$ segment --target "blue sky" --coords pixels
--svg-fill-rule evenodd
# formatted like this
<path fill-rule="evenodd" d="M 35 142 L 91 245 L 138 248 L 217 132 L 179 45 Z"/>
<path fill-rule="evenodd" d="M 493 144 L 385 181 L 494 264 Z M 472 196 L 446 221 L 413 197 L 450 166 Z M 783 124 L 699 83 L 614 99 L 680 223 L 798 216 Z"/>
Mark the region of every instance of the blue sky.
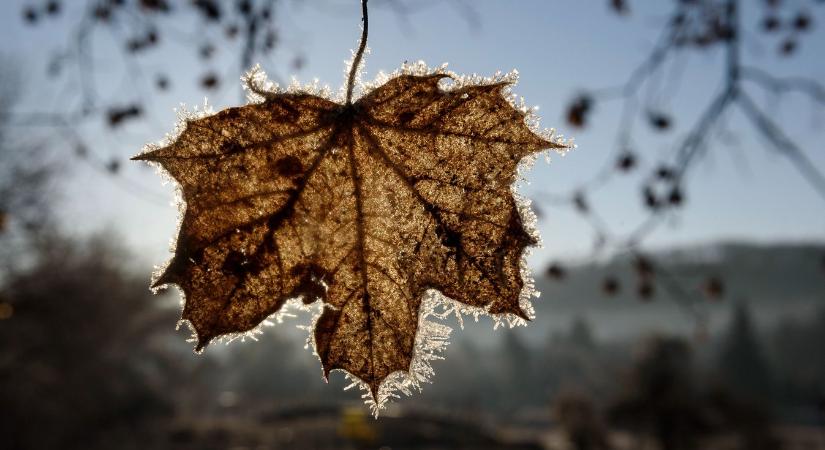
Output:
<path fill-rule="evenodd" d="M 606 1 L 473 1 L 473 21 L 446 2 L 430 2 L 403 17 L 372 0 L 367 80 L 380 70 L 391 71 L 406 61 L 425 60 L 432 66 L 447 62 L 454 72 L 487 74 L 518 69 L 521 78 L 514 91 L 539 109 L 543 124 L 575 138 L 579 148 L 562 158 L 554 156 L 550 165 L 539 159 L 521 193 L 534 197 L 541 192 L 565 193 L 600 170 L 614 151 L 620 103 L 598 104 L 588 129 L 574 129 L 564 121 L 564 107 L 580 89 L 619 85 L 652 47 L 671 2 L 630 2 L 634 12 L 626 18 L 609 13 Z M 163 263 L 178 213 L 171 205 L 172 189 L 151 170 L 126 160 L 146 143 L 159 141 L 175 124 L 175 106 L 201 104 L 205 96 L 197 82 L 203 67 L 193 50 L 174 41 L 140 58 L 140 72 L 129 67 L 106 31 L 94 36 L 95 87 L 110 102 L 144 101 L 151 118 L 146 123 L 126 126 L 112 133 L 95 119 L 80 129 L 94 153 L 123 161 L 124 171 L 117 181 L 81 163 L 67 164 L 60 213 L 73 232 L 81 234 L 114 227 L 143 261 Z M 802 180 L 788 161 L 762 142 L 738 112 L 727 117 L 724 136 L 714 139 L 707 158 L 694 168 L 688 183 L 688 203 L 680 215 L 649 237 L 649 248 L 731 239 L 766 240 L 825 240 L 825 200 Z M 344 63 L 358 42 L 360 13 L 354 2 L 338 1 L 320 2 L 285 1 L 276 14 L 283 43 L 271 58 L 260 62 L 267 72 L 287 81 L 290 75 L 307 82 L 315 78 L 336 89 L 344 80 Z M 0 54 L 12 58 L 25 81 L 17 111 L 65 111 L 77 106 L 79 85 L 69 75 L 54 83 L 44 76 L 48 57 L 65 42 L 83 2 L 67 2 L 63 16 L 31 28 L 21 24 L 20 10 L 25 1 L 0 4 Z M 721 53 L 687 53 L 678 90 L 658 97 L 655 105 L 676 114 L 675 130 L 659 135 L 639 125 L 634 143 L 646 164 L 655 164 L 689 128 L 720 85 Z M 825 82 L 825 26 L 814 27 L 792 59 L 776 56 L 777 40 L 758 38 L 758 16 L 749 13 L 743 19 L 749 32 L 742 52 L 746 61 L 779 74 L 803 75 Z M 756 87 L 748 91 L 779 121 L 822 171 L 825 166 L 825 108 L 797 95 L 772 101 Z M 532 263 L 585 255 L 592 243 L 592 230 L 572 211 L 539 204 L 544 216 L 539 225 L 546 248 L 535 253 Z M 645 216 L 638 199 L 638 177 L 620 178 L 590 199 L 607 222 L 618 232 L 633 229 Z M 215 60 L 207 65 L 227 77 L 220 92 L 206 94 L 216 110 L 241 103 L 236 48 L 219 47 Z M 198 19 L 164 23 L 183 39 L 199 39 L 202 28 Z M 151 79 L 160 71 L 170 75 L 174 90 L 153 96 Z M 64 140 L 44 128 L 41 135 L 65 158 L 72 158 Z M 289 64 L 300 53 L 306 64 L 297 72 Z M 825 14 L 816 10 L 815 24 L 825 24 Z"/>

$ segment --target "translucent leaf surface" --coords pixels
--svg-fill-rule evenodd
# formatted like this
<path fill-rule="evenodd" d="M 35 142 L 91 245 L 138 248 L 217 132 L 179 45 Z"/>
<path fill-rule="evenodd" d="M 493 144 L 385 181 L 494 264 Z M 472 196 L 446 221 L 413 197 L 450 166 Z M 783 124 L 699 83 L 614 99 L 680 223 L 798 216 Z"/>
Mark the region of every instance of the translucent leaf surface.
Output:
<path fill-rule="evenodd" d="M 467 307 L 527 319 L 523 305 L 523 252 L 537 241 L 526 229 L 512 188 L 520 161 L 547 148 L 564 148 L 566 144 L 532 130 L 525 109 L 515 108 L 506 94 L 509 80 L 458 83 L 450 90 L 440 86 L 447 73 L 399 73 L 350 104 L 342 104 L 311 92 L 267 92 L 254 87 L 254 74 L 249 80 L 252 89 L 264 101 L 185 121 L 180 135 L 166 146 L 151 149 L 134 158 L 158 163 L 179 185 L 185 206 L 173 259 L 154 281 L 154 286 L 177 284 L 186 296 L 182 317 L 193 325 L 199 350 L 216 337 L 246 332 L 283 308 L 288 299 L 299 298 L 306 304 L 322 301 L 324 308 L 314 327 L 314 344 L 325 373 L 341 368 L 364 382 L 375 399 L 382 381 L 395 372 L 411 370 L 422 302 L 431 289 Z"/>

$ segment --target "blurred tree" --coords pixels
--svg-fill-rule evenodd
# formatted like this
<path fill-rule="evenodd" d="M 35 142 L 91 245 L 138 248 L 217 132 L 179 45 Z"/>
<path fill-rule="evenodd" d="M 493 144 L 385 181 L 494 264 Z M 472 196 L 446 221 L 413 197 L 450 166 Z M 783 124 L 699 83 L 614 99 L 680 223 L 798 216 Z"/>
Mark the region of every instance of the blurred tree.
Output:
<path fill-rule="evenodd" d="M 721 380 L 728 388 L 752 402 L 765 401 L 770 401 L 773 389 L 773 378 L 770 367 L 765 358 L 751 316 L 750 311 L 746 304 L 740 302 L 734 308 L 728 330 L 718 356 L 716 367 Z"/>
<path fill-rule="evenodd" d="M 719 385 L 712 386 L 702 398 L 714 431 L 731 434 L 737 438 L 736 450 L 777 450 L 783 447 L 772 431 L 773 419 L 763 404 L 744 399 L 726 386 Z"/>
<path fill-rule="evenodd" d="M 256 342 L 249 342 L 239 346 L 229 356 L 223 367 L 225 374 L 224 388 L 237 394 L 247 406 L 259 398 L 269 402 L 273 399 L 293 399 L 302 398 L 307 401 L 312 397 L 313 389 L 320 385 L 306 382 L 308 377 L 315 377 L 320 380 L 321 374 L 314 360 L 308 364 L 302 364 L 308 361 L 298 359 L 297 351 L 300 347 L 295 339 L 288 338 L 281 333 L 269 331 L 261 335 Z M 298 391 L 302 392 L 300 396 L 295 395 Z"/>
<path fill-rule="evenodd" d="M 14 61 L 0 54 L 0 283 L 13 266 L 24 264 L 26 260 L 23 250 L 32 237 L 54 225 L 51 210 L 48 206 L 48 197 L 53 194 L 51 183 L 56 175 L 51 160 L 47 158 L 45 146 L 36 136 L 24 135 L 14 128 L 9 127 L 7 114 L 14 106 L 18 99 L 21 83 L 20 75 L 14 70 Z"/>
<path fill-rule="evenodd" d="M 569 442 L 575 450 L 606 450 L 610 448 L 607 437 L 607 430 L 592 400 L 583 393 L 576 391 L 561 392 L 554 400 L 552 407 L 554 418 L 563 429 Z"/>
<path fill-rule="evenodd" d="M 516 328 L 505 330 L 500 352 L 500 359 L 498 363 L 498 373 L 500 377 L 498 391 L 503 404 L 510 408 L 516 408 L 526 403 L 535 403 L 537 399 L 532 391 L 532 387 L 536 386 L 534 360 L 532 351 L 526 344 Z"/>
<path fill-rule="evenodd" d="M 569 334 L 568 339 L 572 346 L 582 351 L 593 351 L 596 347 L 596 343 L 593 335 L 592 328 L 587 320 L 578 316 L 574 318 Z"/>
<path fill-rule="evenodd" d="M 609 419 L 615 424 L 621 427 L 626 427 L 642 435 L 653 436 L 663 450 L 685 450 L 698 448 L 700 438 L 709 432 L 696 383 L 690 348 L 682 339 L 668 337 L 655 337 L 648 341 L 643 351 L 632 368 L 628 377 L 625 381 L 624 390 L 609 409 Z"/>
<path fill-rule="evenodd" d="M 784 403 L 794 405 L 794 410 L 802 416 L 794 418 L 803 422 L 825 424 L 825 410 L 817 411 L 823 406 L 815 404 L 825 398 L 825 353 L 822 352 L 821 343 L 825 341 L 825 308 L 820 307 L 816 313 L 804 318 L 790 318 L 784 320 L 769 334 L 770 352 L 776 391 Z"/>
<path fill-rule="evenodd" d="M 114 441 L 122 448 L 151 446 L 151 440 L 161 438 L 162 433 L 150 433 L 130 441 L 127 437 L 153 427 L 174 409 L 166 391 L 182 364 L 169 351 L 170 326 L 178 314 L 174 308 L 158 308 L 158 298 L 149 297 L 143 277 L 130 276 L 124 268 L 128 255 L 113 245 L 114 236 L 100 235 L 84 241 L 73 241 L 54 234 L 40 237 L 34 249 L 34 262 L 31 267 L 11 274 L 0 286 L 0 295 L 9 309 L 0 322 L 0 399 L 4 412 L 0 427 L 0 448 L 110 448 Z"/>
<path fill-rule="evenodd" d="M 543 390 L 541 400 L 552 399 L 564 392 L 582 390 L 595 398 L 614 392 L 616 382 L 614 373 L 617 367 L 612 367 L 617 360 L 627 361 L 624 352 L 624 343 L 620 344 L 622 351 L 615 348 L 608 349 L 595 339 L 590 322 L 585 317 L 577 316 L 573 317 L 567 330 L 550 333 L 545 342 L 533 351 L 538 353 L 534 357 L 535 387 Z M 537 398 L 534 394 L 532 400 Z"/>

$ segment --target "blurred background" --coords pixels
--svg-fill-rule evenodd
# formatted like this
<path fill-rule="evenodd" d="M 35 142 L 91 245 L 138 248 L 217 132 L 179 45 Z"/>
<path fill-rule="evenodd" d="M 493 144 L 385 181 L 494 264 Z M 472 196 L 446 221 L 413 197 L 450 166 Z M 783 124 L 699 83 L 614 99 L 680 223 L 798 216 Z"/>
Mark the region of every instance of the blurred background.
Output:
<path fill-rule="evenodd" d="M 519 190 L 534 202 L 544 245 L 529 257 L 541 295 L 535 302 L 537 316 L 528 327 L 493 331 L 490 321 L 445 322 L 455 328 L 443 361 L 434 362 L 435 380 L 420 394 L 397 400 L 376 421 L 338 373 L 325 385 L 317 359 L 305 348 L 304 315 L 269 328 L 257 341 L 213 345 L 200 355 L 193 354 L 188 329 L 175 330 L 181 305 L 176 290 L 152 296 L 147 287 L 153 267 L 165 262 L 177 220 L 172 187 L 145 165 L 127 160 L 172 130 L 180 104 L 202 105 L 206 96 L 216 110 L 244 103 L 239 76 L 257 62 L 280 84 L 317 79 L 335 89 L 344 83 L 344 65 L 360 34 L 360 5 L 352 0 L 12 0 L 0 7 L 0 449 L 540 448 L 557 449 L 825 449 L 825 62 L 825 3 L 820 0 L 606 0 L 580 1 L 371 0 L 367 79 L 419 58 L 462 74 L 520 70 L 520 81 L 513 91 L 539 107 L 543 125 L 575 138 L 579 148 L 549 162 L 538 161 Z"/>

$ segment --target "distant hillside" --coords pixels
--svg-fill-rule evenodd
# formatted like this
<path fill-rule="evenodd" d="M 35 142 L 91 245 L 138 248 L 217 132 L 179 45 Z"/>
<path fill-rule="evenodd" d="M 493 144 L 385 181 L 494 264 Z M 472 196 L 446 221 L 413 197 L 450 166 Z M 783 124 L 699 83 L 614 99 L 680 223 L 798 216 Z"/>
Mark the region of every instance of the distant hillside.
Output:
<path fill-rule="evenodd" d="M 825 244 L 778 244 L 722 243 L 650 253 L 650 258 L 662 267 L 685 292 L 691 308 L 707 316 L 711 333 L 724 328 L 733 305 L 739 301 L 749 302 L 758 325 L 769 326 L 786 317 L 803 317 L 825 306 Z M 645 303 L 637 294 L 637 278 L 633 260 L 628 256 L 616 258 L 606 263 L 571 266 L 562 265 L 565 273 L 563 279 L 551 279 L 542 272 L 536 274 L 536 286 L 542 295 L 534 301 L 538 317 L 525 329 L 517 332 L 532 343 L 543 342 L 550 334 L 566 331 L 577 317 L 585 318 L 592 326 L 597 337 L 604 339 L 627 338 L 655 331 L 673 333 L 692 334 L 696 328 L 696 321 L 689 311 L 672 297 L 660 280 L 655 283 L 653 297 Z M 469 338 L 484 345 L 498 345 L 496 335 L 488 332 L 489 323 L 483 323 L 455 333 L 456 339 Z M 703 294 L 702 286 L 710 276 L 722 281 L 723 295 L 714 301 Z M 618 294 L 611 296 L 605 295 L 602 285 L 606 277 L 614 277 L 619 283 Z"/>
<path fill-rule="evenodd" d="M 708 278 L 715 277 L 723 281 L 723 300 L 746 301 L 752 304 L 767 304 L 821 301 L 825 304 L 825 268 L 822 263 L 825 256 L 825 244 L 816 245 L 784 244 L 761 245 L 741 243 L 725 243 L 672 250 L 651 254 L 650 259 L 661 265 L 663 271 L 681 286 L 696 294 Z M 565 267 L 566 276 L 560 280 L 549 279 L 544 273 L 536 273 L 536 284 L 544 300 L 540 302 L 540 307 L 553 309 L 566 308 L 581 309 L 584 304 L 608 308 L 640 303 L 636 290 L 637 278 L 633 260 L 626 256 L 617 258 L 605 264 Z M 620 289 L 618 294 L 612 297 L 606 296 L 602 291 L 603 282 L 608 276 L 619 280 Z M 673 301 L 665 286 L 657 282 L 653 301 Z"/>

